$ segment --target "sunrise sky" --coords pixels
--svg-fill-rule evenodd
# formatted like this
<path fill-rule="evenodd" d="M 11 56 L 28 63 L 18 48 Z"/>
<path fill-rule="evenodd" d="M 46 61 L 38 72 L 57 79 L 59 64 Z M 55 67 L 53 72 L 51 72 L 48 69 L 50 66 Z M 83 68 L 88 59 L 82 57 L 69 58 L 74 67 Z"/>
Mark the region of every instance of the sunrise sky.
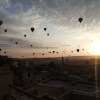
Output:
<path fill-rule="evenodd" d="M 0 54 L 15 57 L 23 57 L 21 56 L 28 57 L 59 57 L 63 55 L 64 56 L 76 56 L 87 55 L 91 55 L 95 54 L 93 50 L 90 49 L 93 44 L 94 48 L 95 48 L 99 47 L 100 39 L 100 0 L 0 0 L 0 18 L 3 22 L 3 23 L 0 27 L 0 50 L 1 48 Z M 77 21 L 79 20 L 77 19 L 81 17 L 82 16 L 83 20 L 81 23 Z M 36 28 L 34 32 L 33 33 L 30 29 L 32 27 Z M 80 52 L 77 52 L 76 49 L 80 49 Z M 44 29 L 46 26 L 47 30 L 45 32 Z M 48 53 L 51 52 L 55 50 L 55 53 Z M 16 46 L 15 42 L 19 42 Z M 4 32 L 5 29 L 7 29 L 7 32 Z M 46 35 L 49 33 L 49 36 Z M 3 52 L 6 51 L 6 54 Z M 58 55 L 56 52 L 59 52 Z M 31 54 L 36 53 L 33 55 Z M 26 37 L 23 36 L 26 35 Z M 32 47 L 29 46 L 32 45 Z"/>

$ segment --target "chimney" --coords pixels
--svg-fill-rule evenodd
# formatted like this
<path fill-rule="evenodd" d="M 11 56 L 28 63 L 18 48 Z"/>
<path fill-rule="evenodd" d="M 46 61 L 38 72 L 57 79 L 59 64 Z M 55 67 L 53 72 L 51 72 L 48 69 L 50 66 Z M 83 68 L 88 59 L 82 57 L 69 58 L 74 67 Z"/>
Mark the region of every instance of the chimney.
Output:
<path fill-rule="evenodd" d="M 62 65 L 64 65 L 64 59 L 62 55 Z"/>

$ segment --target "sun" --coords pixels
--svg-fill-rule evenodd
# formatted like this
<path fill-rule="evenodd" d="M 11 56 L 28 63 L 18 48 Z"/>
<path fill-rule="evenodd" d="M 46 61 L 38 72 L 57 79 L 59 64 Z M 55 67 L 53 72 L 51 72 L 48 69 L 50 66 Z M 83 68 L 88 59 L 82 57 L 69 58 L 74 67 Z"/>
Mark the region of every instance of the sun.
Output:
<path fill-rule="evenodd" d="M 97 42 L 93 42 L 90 48 L 90 53 L 93 55 L 100 55 L 100 41 L 95 41 Z"/>

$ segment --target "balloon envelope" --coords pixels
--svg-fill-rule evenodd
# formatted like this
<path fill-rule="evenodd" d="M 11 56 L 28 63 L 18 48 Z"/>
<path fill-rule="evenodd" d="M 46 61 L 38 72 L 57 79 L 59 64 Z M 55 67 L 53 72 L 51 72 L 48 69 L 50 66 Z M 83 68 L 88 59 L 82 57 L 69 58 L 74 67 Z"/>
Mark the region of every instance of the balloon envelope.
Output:
<path fill-rule="evenodd" d="M 32 32 L 35 30 L 32 26 L 31 29 Z"/>
<path fill-rule="evenodd" d="M 48 30 L 46 29 L 48 28 L 44 28 L 44 31 Z"/>
<path fill-rule="evenodd" d="M 6 53 L 6 51 L 3 52 Z"/>
<path fill-rule="evenodd" d="M 81 23 L 83 20 L 83 18 L 79 18 L 78 21 Z"/>
<path fill-rule="evenodd" d="M 4 23 L 2 22 L 4 21 L 0 20 L 0 26 Z"/>
<path fill-rule="evenodd" d="M 34 52 L 33 55 L 35 54 Z"/>
<path fill-rule="evenodd" d="M 79 52 L 81 50 L 78 49 L 75 51 Z"/>
<path fill-rule="evenodd" d="M 7 29 L 6 29 L 3 31 L 7 32 Z"/>
<path fill-rule="evenodd" d="M 49 33 L 46 35 L 49 36 Z"/>
<path fill-rule="evenodd" d="M 26 35 L 23 36 L 26 37 Z"/>
<path fill-rule="evenodd" d="M 55 53 L 55 51 L 52 52 Z"/>
<path fill-rule="evenodd" d="M 18 42 L 14 43 L 17 44 L 18 44 Z"/>

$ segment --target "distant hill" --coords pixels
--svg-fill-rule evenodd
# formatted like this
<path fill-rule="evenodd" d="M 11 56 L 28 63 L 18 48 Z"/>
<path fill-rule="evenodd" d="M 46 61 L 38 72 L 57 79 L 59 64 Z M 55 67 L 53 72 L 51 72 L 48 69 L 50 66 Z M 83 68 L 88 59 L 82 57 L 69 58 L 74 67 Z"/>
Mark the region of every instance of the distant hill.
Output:
<path fill-rule="evenodd" d="M 86 59 L 95 59 L 95 56 L 67 56 L 63 58 L 66 59 L 73 60 Z M 55 59 L 61 59 L 63 57 L 58 57 Z M 98 56 L 98 59 L 100 59 L 100 56 Z"/>
<path fill-rule="evenodd" d="M 34 60 L 39 61 L 57 61 L 62 59 L 62 57 L 49 57 L 47 58 L 18 58 L 20 59 L 29 60 L 33 60 L 36 61 Z M 65 56 L 64 59 L 75 60 L 88 59 L 95 59 L 95 56 Z M 98 59 L 100 59 L 100 56 L 98 56 Z"/>

